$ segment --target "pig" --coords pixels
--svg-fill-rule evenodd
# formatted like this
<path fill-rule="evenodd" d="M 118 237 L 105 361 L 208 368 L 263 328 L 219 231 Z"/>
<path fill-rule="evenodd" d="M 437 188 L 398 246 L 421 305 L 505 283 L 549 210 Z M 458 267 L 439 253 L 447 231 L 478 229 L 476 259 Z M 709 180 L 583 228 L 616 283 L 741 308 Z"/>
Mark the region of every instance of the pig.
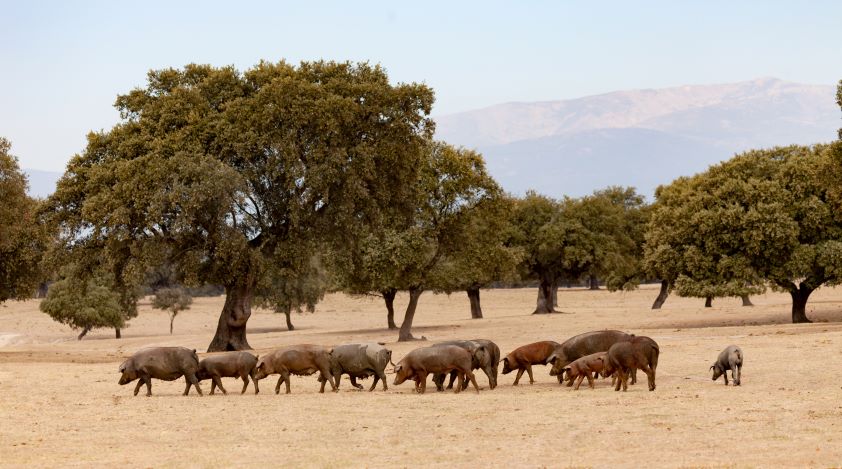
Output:
<path fill-rule="evenodd" d="M 284 347 L 276 350 L 258 359 L 255 373 L 253 377 L 255 382 L 272 374 L 279 374 L 280 376 L 274 391 L 279 395 L 281 383 L 286 383 L 286 394 L 290 394 L 290 375 L 311 375 L 317 371 L 329 381 L 333 391 L 337 391 L 334 379 L 330 371 L 332 348 L 316 345 L 305 344 Z"/>
<path fill-rule="evenodd" d="M 388 390 L 387 382 L 385 374 L 385 368 L 390 363 L 394 366 L 391 359 L 392 352 L 380 343 L 365 343 L 363 344 L 351 344 L 335 346 L 331 355 L 330 373 L 333 377 L 336 386 L 338 389 L 342 373 L 349 375 L 351 383 L 354 387 L 361 390 L 363 386 L 356 383 L 357 378 L 365 379 L 371 376 L 375 377 L 369 391 L 374 391 L 379 380 L 382 380 L 383 390 Z M 320 375 L 319 380 L 321 384 L 320 392 L 323 392 L 327 380 L 324 375 Z"/>
<path fill-rule="evenodd" d="M 605 330 L 603 331 L 593 331 L 577 335 L 564 341 L 553 353 L 547 361 L 552 367 L 550 374 L 557 377 L 560 384 L 563 380 L 563 375 L 562 370 L 570 363 L 585 356 L 599 352 L 607 352 L 612 345 L 616 343 L 630 340 L 635 336 L 620 331 L 612 330 Z M 567 386 L 573 386 L 573 380 L 569 380 Z M 633 374 L 633 383 L 636 381 Z"/>
<path fill-rule="evenodd" d="M 134 390 L 134 396 L 138 394 L 140 388 L 145 382 L 147 390 L 146 396 L 151 396 L 151 378 L 172 381 L 184 375 L 186 383 L 186 387 L 183 395 L 188 395 L 191 385 L 194 386 L 199 395 L 203 395 L 196 375 L 199 368 L 199 360 L 195 349 L 189 349 L 182 347 L 155 347 L 141 350 L 137 352 L 120 365 L 119 371 L 122 375 L 118 382 L 122 386 L 137 379 L 139 380 Z"/>
<path fill-rule="evenodd" d="M 743 353 L 740 347 L 734 345 L 730 345 L 723 350 L 719 355 L 716 362 L 710 368 L 712 371 L 712 380 L 716 381 L 721 375 L 724 379 L 726 387 L 728 383 L 726 370 L 731 370 L 735 387 L 741 385 L 741 370 L 743 362 Z"/>
<path fill-rule="evenodd" d="M 497 344 L 492 341 L 485 339 L 473 339 L 473 341 L 485 347 L 488 361 L 482 364 L 482 368 L 489 380 L 489 385 L 490 389 L 495 389 L 497 386 L 498 366 L 500 361 L 500 349 Z"/>
<path fill-rule="evenodd" d="M 567 374 L 568 381 L 571 383 L 578 377 L 574 390 L 578 390 L 583 379 L 587 377 L 589 388 L 594 389 L 594 382 L 592 373 L 599 373 L 603 372 L 608 353 L 606 352 L 599 352 L 579 358 L 563 368 L 562 372 Z M 556 368 L 554 366 L 550 373 L 552 376 Z"/>
<path fill-rule="evenodd" d="M 438 346 L 455 345 L 460 347 L 472 354 L 472 370 L 483 368 L 490 380 L 490 359 L 485 347 L 474 341 L 462 340 L 452 340 L 433 345 Z M 444 391 L 444 386 L 445 374 L 434 374 L 433 380 L 438 391 Z M 446 389 L 452 389 L 455 380 L 457 376 L 458 372 L 455 370 L 450 372 L 450 381 Z M 463 385 L 463 390 L 467 388 L 468 382 L 464 380 Z"/>
<path fill-rule="evenodd" d="M 207 357 L 199 362 L 199 369 L 196 375 L 199 381 L 210 379 L 212 381 L 210 393 L 212 396 L 217 386 L 224 394 L 228 394 L 221 382 L 221 377 L 232 377 L 242 379 L 244 383 L 241 394 L 245 393 L 249 382 L 249 377 L 253 378 L 255 395 L 259 393 L 258 385 L 254 375 L 258 357 L 247 352 L 241 351 L 234 351 L 230 352 L 225 352 Z"/>
<path fill-rule="evenodd" d="M 416 349 L 409 353 L 398 362 L 394 369 L 395 374 L 394 385 L 399 385 L 408 379 L 412 379 L 416 382 L 415 390 L 422 395 L 426 389 L 426 381 L 428 374 L 445 374 L 457 370 L 458 383 L 453 391 L 458 394 L 462 389 L 463 381 L 467 378 L 473 385 L 478 394 L 479 388 L 471 369 L 472 363 L 472 354 L 459 346 L 451 345 L 442 345 Z"/>
<path fill-rule="evenodd" d="M 503 366 L 502 374 L 507 374 L 515 370 L 519 370 L 513 384 L 516 387 L 524 371 L 528 373 L 531 385 L 534 383 L 531 365 L 535 364 L 546 365 L 548 360 L 555 350 L 561 345 L 556 342 L 552 341 L 542 341 L 522 346 L 514 350 L 502 360 Z"/>
<path fill-rule="evenodd" d="M 608 358 L 603 371 L 603 377 L 616 372 L 618 376 L 614 391 L 619 391 L 622 385 L 622 391 L 627 391 L 627 382 L 629 375 L 633 370 L 640 369 L 647 375 L 650 392 L 655 390 L 655 373 L 657 366 L 659 354 L 659 348 L 657 343 L 649 337 L 641 336 L 636 336 L 631 341 L 614 343 L 608 351 Z"/>

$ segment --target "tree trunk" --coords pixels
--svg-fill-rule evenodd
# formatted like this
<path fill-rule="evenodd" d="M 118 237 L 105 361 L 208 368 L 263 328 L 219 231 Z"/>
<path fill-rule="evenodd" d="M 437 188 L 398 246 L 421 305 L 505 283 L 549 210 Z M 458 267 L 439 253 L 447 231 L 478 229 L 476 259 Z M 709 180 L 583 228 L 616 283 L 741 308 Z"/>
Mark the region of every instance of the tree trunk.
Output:
<path fill-rule="evenodd" d="M 660 309 L 665 302 L 669 294 L 670 287 L 668 281 L 662 279 L 660 291 L 655 301 L 652 306 L 652 309 Z"/>
<path fill-rule="evenodd" d="M 121 329 L 119 328 L 115 328 L 115 337 L 116 339 L 120 339 L 121 337 Z"/>
<path fill-rule="evenodd" d="M 470 302 L 471 316 L 472 319 L 479 319 L 483 318 L 480 302 L 480 291 L 479 287 L 471 287 L 467 289 L 467 294 L 469 298 Z"/>
<path fill-rule="evenodd" d="M 239 286 L 226 286 L 226 299 L 218 322 L 218 326 L 214 337 L 208 348 L 207 352 L 251 350 L 246 338 L 246 325 L 251 313 L 251 304 L 253 297 L 253 285 L 241 285 Z"/>
<path fill-rule="evenodd" d="M 595 275 L 590 275 L 589 278 L 589 289 L 592 290 L 598 290 L 600 289 L 599 285 L 599 281 Z"/>
<path fill-rule="evenodd" d="M 542 277 L 539 284 L 538 297 L 536 307 L 532 314 L 549 314 L 555 312 L 555 311 L 552 305 L 552 300 L 554 288 L 553 288 L 556 283 L 554 278 L 548 277 Z"/>
<path fill-rule="evenodd" d="M 789 290 L 792 298 L 792 323 L 812 323 L 806 316 L 806 304 L 809 297 L 813 290 L 804 286 L 803 282 L 797 290 Z"/>
<path fill-rule="evenodd" d="M 289 331 L 293 331 L 294 327 L 291 321 L 291 309 L 292 308 L 289 307 L 285 308 L 284 312 L 286 319 L 286 323 L 288 330 Z"/>
<path fill-rule="evenodd" d="M 397 289 L 389 289 L 381 292 L 385 302 L 387 310 L 387 319 L 388 329 L 393 330 L 399 329 L 398 328 L 394 321 L 394 300 L 396 296 Z"/>
<path fill-rule="evenodd" d="M 709 308 L 712 307 L 712 302 L 713 298 L 709 296 L 705 298 L 705 302 L 704 306 L 705 308 Z"/>
<path fill-rule="evenodd" d="M 557 307 L 558 305 L 558 300 L 559 280 L 555 280 L 553 283 L 552 288 L 552 304 L 553 308 Z"/>
<path fill-rule="evenodd" d="M 418 302 L 419 299 L 424 290 L 421 288 L 410 288 L 409 291 L 410 298 L 406 309 L 405 316 L 400 329 L 398 341 L 401 342 L 406 341 L 415 340 L 411 332 L 412 323 Z"/>
<path fill-rule="evenodd" d="M 742 302 L 742 306 L 754 306 L 749 297 L 749 295 L 741 295 Z"/>
<path fill-rule="evenodd" d="M 170 332 L 171 336 L 173 332 L 173 324 L 175 316 L 176 315 L 171 313 L 170 316 Z"/>
<path fill-rule="evenodd" d="M 82 339 L 91 329 L 87 327 L 86 327 L 82 329 L 81 333 L 77 336 L 77 340 L 79 340 L 81 341 Z"/>
<path fill-rule="evenodd" d="M 36 298 L 37 298 L 41 299 L 46 298 L 48 292 L 49 284 L 48 282 L 43 282 L 38 285 L 38 286 L 36 294 Z"/>

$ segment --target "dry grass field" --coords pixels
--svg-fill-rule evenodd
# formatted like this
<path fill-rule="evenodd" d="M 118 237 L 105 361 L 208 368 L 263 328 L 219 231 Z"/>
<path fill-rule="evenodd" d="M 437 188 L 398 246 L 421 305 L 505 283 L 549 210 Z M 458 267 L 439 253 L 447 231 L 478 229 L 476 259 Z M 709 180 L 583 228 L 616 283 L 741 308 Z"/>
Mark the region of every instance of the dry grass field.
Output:
<path fill-rule="evenodd" d="M 225 380 L 229 395 L 181 397 L 185 381 L 153 382 L 153 397 L 132 396 L 133 385 L 117 385 L 119 363 L 139 348 L 155 345 L 182 345 L 204 351 L 215 329 L 222 298 L 198 299 L 175 319 L 175 335 L 168 335 L 168 316 L 143 302 L 140 314 L 116 341 L 111 330 L 94 331 L 78 342 L 74 332 L 39 312 L 37 301 L 0 305 L 0 466 L 222 467 L 241 466 L 340 467 L 406 467 L 410 466 L 513 467 L 665 466 L 670 467 L 793 467 L 842 465 L 842 383 L 838 375 L 842 358 L 842 289 L 820 289 L 807 306 L 814 324 L 789 325 L 789 295 L 774 293 L 753 297 L 755 308 L 741 307 L 739 299 L 718 299 L 712 308 L 703 308 L 703 300 L 670 297 L 660 312 L 648 309 L 657 291 L 647 287 L 628 294 L 574 289 L 560 291 L 561 314 L 539 317 L 528 315 L 534 303 L 535 289 L 483 291 L 484 320 L 471 320 L 466 296 L 423 295 L 414 332 L 433 341 L 460 338 L 487 338 L 497 342 L 504 354 L 521 344 L 548 339 L 559 341 L 588 330 L 613 328 L 653 337 L 661 347 L 656 392 L 647 392 L 645 384 L 632 386 L 627 393 L 614 392 L 607 381 L 599 381 L 595 390 L 560 387 L 542 367 L 536 367 L 536 384 L 512 387 L 513 375 L 501 375 L 499 388 L 489 392 L 484 374 L 476 372 L 482 392 L 414 394 L 411 382 L 370 393 L 352 390 L 346 378 L 339 393 L 319 394 L 316 376 L 292 378 L 292 395 L 274 395 L 275 377 L 261 382 L 262 394 L 236 394 L 240 386 L 231 378 Z M 250 320 L 249 340 L 259 354 L 292 343 L 333 344 L 368 341 L 387 341 L 395 360 L 424 343 L 395 343 L 396 333 L 385 329 L 385 311 L 379 299 L 336 295 L 327 296 L 314 314 L 294 315 L 295 332 L 286 332 L 283 315 L 257 310 Z M 708 369 L 720 350 L 731 343 L 741 345 L 746 355 L 741 388 L 711 381 Z M 201 383 L 207 393 L 211 382 Z"/>

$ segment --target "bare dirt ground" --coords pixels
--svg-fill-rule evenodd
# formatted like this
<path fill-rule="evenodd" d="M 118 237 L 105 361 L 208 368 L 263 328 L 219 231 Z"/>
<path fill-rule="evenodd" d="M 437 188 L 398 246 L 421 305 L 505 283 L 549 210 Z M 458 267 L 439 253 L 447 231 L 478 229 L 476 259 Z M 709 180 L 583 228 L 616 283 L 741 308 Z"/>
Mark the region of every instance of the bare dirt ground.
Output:
<path fill-rule="evenodd" d="M 153 397 L 131 396 L 134 385 L 118 386 L 118 364 L 139 348 L 155 345 L 180 345 L 205 350 L 215 329 L 222 298 L 198 299 L 175 319 L 175 335 L 168 335 L 168 316 L 145 304 L 118 341 L 109 330 L 95 331 L 79 342 L 72 331 L 39 312 L 37 301 L 0 305 L 0 466 L 62 466 L 219 467 L 244 466 L 339 467 L 475 466 L 566 467 L 654 465 L 672 467 L 726 466 L 793 467 L 842 465 L 842 381 L 838 380 L 842 353 L 842 288 L 818 290 L 808 304 L 808 314 L 816 324 L 789 325 L 789 295 L 772 293 L 752 298 L 756 307 L 741 307 L 739 299 L 717 299 L 713 308 L 703 308 L 703 300 L 670 297 L 660 312 L 648 309 L 657 291 L 649 287 L 627 293 L 573 289 L 560 291 L 560 309 L 571 314 L 531 317 L 535 289 L 482 291 L 485 320 L 471 320 L 466 295 L 423 295 L 414 332 L 431 340 L 486 338 L 496 341 L 504 354 L 517 346 L 540 340 L 563 340 L 578 333 L 607 327 L 653 337 L 661 346 L 656 392 L 647 392 L 645 384 L 633 386 L 625 393 L 612 391 L 608 381 L 599 381 L 595 390 L 560 387 L 542 366 L 536 367 L 536 384 L 511 387 L 514 375 L 500 375 L 500 387 L 489 392 L 484 374 L 476 372 L 482 392 L 414 394 L 411 382 L 370 393 L 353 391 L 345 378 L 340 393 L 319 394 L 316 376 L 292 378 L 292 395 L 274 395 L 275 377 L 262 381 L 262 394 L 236 394 L 240 387 L 232 378 L 224 381 L 231 394 L 181 397 L 185 381 L 153 382 Z M 397 360 L 421 343 L 394 343 L 398 334 L 385 328 L 385 310 L 380 299 L 329 295 L 314 314 L 293 315 L 296 331 L 286 332 L 283 315 L 257 310 L 250 319 L 249 341 L 259 354 L 292 343 L 334 344 L 367 341 L 387 341 Z M 732 343 L 742 346 L 746 357 L 741 388 L 711 381 L 708 369 L 720 350 Z M 399 308 L 407 298 L 398 296 Z"/>

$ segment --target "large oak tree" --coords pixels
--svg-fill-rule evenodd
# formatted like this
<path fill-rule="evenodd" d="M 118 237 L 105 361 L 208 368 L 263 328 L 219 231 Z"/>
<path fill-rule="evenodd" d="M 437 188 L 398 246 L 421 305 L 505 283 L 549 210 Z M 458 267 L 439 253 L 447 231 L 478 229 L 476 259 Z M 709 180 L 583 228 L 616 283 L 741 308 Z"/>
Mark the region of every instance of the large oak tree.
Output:
<path fill-rule="evenodd" d="M 650 225 L 646 248 L 651 264 L 665 266 L 662 276 L 674 278 L 678 286 L 688 294 L 719 296 L 738 295 L 747 289 L 755 291 L 765 283 L 792 296 L 792 319 L 794 323 L 809 322 L 805 308 L 810 294 L 822 285 L 833 285 L 842 282 L 842 224 L 826 182 L 828 146 L 818 145 L 809 147 L 793 146 L 745 152 L 692 178 L 683 178 L 660 190 Z"/>
<path fill-rule="evenodd" d="M 116 106 L 124 119 L 110 130 L 89 134 L 87 149 L 72 159 L 51 200 L 50 215 L 61 226 L 64 244 L 71 250 L 90 247 L 106 258 L 130 252 L 120 276 L 128 281 L 143 276 L 144 266 L 160 252 L 168 251 L 181 279 L 195 283 L 213 283 L 225 286 L 226 298 L 209 351 L 249 349 L 245 330 L 255 296 L 266 280 L 278 270 L 271 266 L 303 264 L 297 257 L 313 258 L 307 249 L 315 239 L 341 245 L 377 221 L 381 207 L 405 206 L 411 191 L 403 190 L 416 180 L 423 146 L 433 131 L 429 117 L 434 95 L 426 85 L 390 83 L 384 69 L 366 64 L 318 62 L 293 65 L 263 62 L 242 73 L 233 68 L 198 65 L 149 72 L 146 86 L 117 97 Z"/>

